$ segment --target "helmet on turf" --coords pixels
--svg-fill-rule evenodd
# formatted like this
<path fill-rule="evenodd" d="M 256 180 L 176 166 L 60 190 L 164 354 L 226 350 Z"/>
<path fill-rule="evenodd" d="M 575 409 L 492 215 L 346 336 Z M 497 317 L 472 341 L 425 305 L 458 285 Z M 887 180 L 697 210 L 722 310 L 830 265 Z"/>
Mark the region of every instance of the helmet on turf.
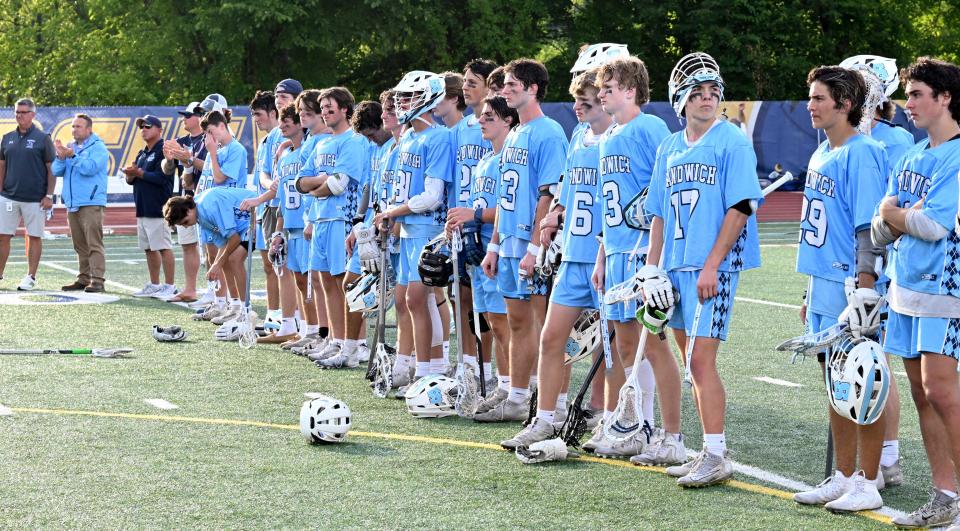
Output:
<path fill-rule="evenodd" d="M 456 415 L 454 399 L 450 392 L 457 388 L 457 381 L 444 375 L 431 375 L 420 379 L 405 392 L 405 400 L 409 413 L 415 417 L 428 418 L 437 418 Z"/>
<path fill-rule="evenodd" d="M 714 82 L 719 86 L 721 93 L 721 101 L 723 98 L 724 84 L 718 64 L 711 55 L 701 52 L 694 52 L 681 58 L 673 68 L 668 85 L 668 94 L 670 103 L 678 117 L 683 117 L 685 105 L 693 88 L 703 83 Z"/>
<path fill-rule="evenodd" d="M 303 403 L 300 412 L 300 431 L 307 441 L 313 443 L 325 442 L 330 443 L 342 442 L 351 426 L 351 413 L 349 407 L 343 402 L 330 396 L 322 395 Z"/>
<path fill-rule="evenodd" d="M 896 91 L 900 83 L 899 75 L 895 59 L 887 58 L 874 55 L 857 55 L 848 58 L 842 61 L 839 66 L 852 69 L 857 66 L 864 66 L 875 75 L 883 85 L 884 101 Z"/>
<path fill-rule="evenodd" d="M 446 244 L 446 240 L 441 237 L 429 242 L 424 248 L 420 256 L 418 264 L 418 272 L 424 285 L 432 287 L 444 287 L 449 285 L 451 277 L 453 274 L 453 263 L 451 257 L 440 252 L 441 248 Z"/>
<path fill-rule="evenodd" d="M 397 117 L 400 124 L 408 124 L 420 116 L 436 107 L 442 100 L 445 94 L 445 83 L 442 77 L 434 73 L 426 71 L 411 71 L 405 75 L 393 89 Z"/>
<path fill-rule="evenodd" d="M 626 45 L 610 43 L 597 43 L 589 46 L 579 54 L 577 59 L 570 72 L 575 74 L 597 68 L 610 61 L 618 58 L 630 56 Z"/>
<path fill-rule="evenodd" d="M 378 311 L 380 300 L 379 293 L 379 274 L 365 273 L 357 279 L 346 286 L 346 298 L 350 312 L 357 312 Z M 387 290 L 388 305 L 393 296 L 393 285 L 388 281 Z"/>
<path fill-rule="evenodd" d="M 830 356 L 825 368 L 825 378 L 829 400 L 832 407 L 838 414 L 861 425 L 872 424 L 882 413 L 888 396 L 890 377 L 890 373 L 881 347 L 876 341 L 866 340 L 858 342 L 850 336 L 833 345 Z"/>
<path fill-rule="evenodd" d="M 565 347 L 565 364 L 571 364 L 589 356 L 600 347 L 602 342 L 599 312 L 595 310 L 584 310 L 575 322 Z"/>

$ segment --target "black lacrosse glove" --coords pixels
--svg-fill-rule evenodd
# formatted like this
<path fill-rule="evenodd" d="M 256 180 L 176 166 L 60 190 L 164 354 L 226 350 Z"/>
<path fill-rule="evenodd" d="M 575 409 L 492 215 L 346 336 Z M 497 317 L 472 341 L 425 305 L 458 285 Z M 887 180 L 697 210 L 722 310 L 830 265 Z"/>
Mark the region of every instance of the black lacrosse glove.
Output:
<path fill-rule="evenodd" d="M 480 266 L 486 254 L 485 245 L 482 239 L 481 232 L 481 224 L 474 220 L 462 224 L 461 228 L 461 232 L 463 247 L 463 259 L 466 264 L 473 266 Z"/>

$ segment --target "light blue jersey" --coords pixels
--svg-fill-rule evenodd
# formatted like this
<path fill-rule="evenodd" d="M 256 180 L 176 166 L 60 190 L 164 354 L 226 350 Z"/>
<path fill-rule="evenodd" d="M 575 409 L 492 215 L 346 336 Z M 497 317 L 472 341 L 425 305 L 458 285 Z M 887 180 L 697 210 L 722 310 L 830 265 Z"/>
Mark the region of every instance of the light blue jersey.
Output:
<path fill-rule="evenodd" d="M 244 200 L 255 197 L 255 192 L 242 188 L 221 186 L 208 189 L 196 195 L 195 199 L 197 206 L 197 220 L 208 243 L 212 243 L 219 247 L 223 247 L 229 238 L 238 234 L 243 241 L 249 238 L 250 212 L 239 208 L 240 203 Z"/>
<path fill-rule="evenodd" d="M 372 222 L 375 212 L 382 212 L 388 208 L 388 202 L 391 196 L 391 183 L 397 158 L 396 139 L 391 136 L 385 143 L 376 150 L 376 161 L 371 172 L 370 189 L 370 205 L 364 220 L 368 223 Z"/>
<path fill-rule="evenodd" d="M 883 121 L 879 121 L 871 130 L 871 137 L 882 144 L 886 152 L 887 158 L 887 165 L 884 169 L 884 178 L 889 179 L 895 166 L 910 147 L 914 146 L 914 138 L 912 134 L 904 128 L 893 125 Z"/>
<path fill-rule="evenodd" d="M 805 184 L 797 263 L 797 272 L 841 283 L 847 278 L 856 275 L 856 232 L 869 228 L 876 205 L 882 200 L 885 181 L 886 155 L 881 144 L 870 138 L 857 134 L 840 147 L 831 150 L 829 141 L 824 141 L 812 155 L 808 165 Z"/>
<path fill-rule="evenodd" d="M 534 120 L 519 125 L 508 134 L 500 157 L 501 184 L 499 188 L 500 194 L 498 205 L 498 230 L 502 243 L 508 236 L 524 241 L 530 241 L 540 189 L 555 185 L 560 181 L 566 161 L 567 140 L 562 127 L 554 120 L 545 115 Z"/>
<path fill-rule="evenodd" d="M 701 269 L 718 238 L 727 210 L 744 200 L 760 200 L 761 193 L 756 173 L 756 156 L 749 139 L 735 126 L 725 121 L 718 120 L 705 135 L 692 145 L 688 143 L 684 129 L 673 134 L 660 145 L 646 203 L 647 212 L 664 220 L 664 270 Z M 756 216 L 751 215 L 739 237 L 717 270 L 734 272 L 759 267 L 760 258 Z"/>
<path fill-rule="evenodd" d="M 295 183 L 301 169 L 303 161 L 302 151 L 306 148 L 302 145 L 298 149 L 288 148 L 283 152 L 276 166 L 275 177 L 278 181 L 278 197 L 280 201 L 280 214 L 283 218 L 283 228 L 288 230 L 293 229 L 303 229 L 305 226 L 303 214 L 306 206 L 305 196 L 296 190 Z"/>
<path fill-rule="evenodd" d="M 448 128 L 436 124 L 417 133 L 412 127 L 404 133 L 399 143 L 397 166 L 394 174 L 393 205 L 401 205 L 406 203 L 410 198 L 424 193 L 424 178 L 428 177 L 450 183 L 453 175 L 453 155 L 450 137 L 452 133 Z M 447 198 L 442 196 L 440 207 L 433 211 L 420 213 L 412 213 L 400 217 L 399 222 L 408 225 L 442 226 L 446 222 Z"/>
<path fill-rule="evenodd" d="M 258 186 L 258 193 L 261 195 L 267 191 L 260 182 L 258 171 L 264 173 L 272 178 L 276 160 L 275 155 L 281 143 L 285 140 L 280 131 L 280 127 L 276 127 L 267 134 L 257 151 L 256 170 L 253 177 Z M 265 205 L 273 207 L 279 206 L 279 200 L 277 196 Z M 262 217 L 263 209 L 263 204 L 258 209 L 258 217 Z"/>
<path fill-rule="evenodd" d="M 596 199 L 601 205 L 604 220 L 603 241 L 606 255 L 630 252 L 636 247 L 637 239 L 641 239 L 639 251 L 645 254 L 649 237 L 647 231 L 641 231 L 625 219 L 627 208 L 640 197 L 641 192 L 648 187 L 656 158 L 657 148 L 670 133 L 664 121 L 658 117 L 642 113 L 624 125 L 616 124 L 601 138 L 599 167 L 601 182 Z"/>
<path fill-rule="evenodd" d="M 197 194 L 205 190 L 216 187 L 245 187 L 247 182 L 247 151 L 238 140 L 234 139 L 229 143 L 217 149 L 217 157 L 221 172 L 228 178 L 224 183 L 216 184 L 214 180 L 212 163 L 209 155 L 205 162 L 195 190 Z"/>
<path fill-rule="evenodd" d="M 297 177 L 310 176 L 304 172 L 304 168 L 310 161 L 315 150 L 316 144 L 330 135 L 327 133 L 317 134 L 307 131 L 303 139 L 301 146 L 299 150 L 300 168 Z M 309 219 L 309 213 L 315 199 L 311 194 L 302 194 L 302 202 L 303 206 L 299 209 L 304 225 Z"/>
<path fill-rule="evenodd" d="M 499 154 L 491 151 L 480 160 L 473 171 L 473 181 L 470 196 L 470 207 L 475 210 L 479 208 L 486 209 L 495 207 L 499 197 L 500 172 L 499 167 Z M 481 236 L 484 241 L 489 241 L 493 234 L 493 223 L 483 223 L 481 229 Z"/>
<path fill-rule="evenodd" d="M 905 234 L 894 244 L 886 274 L 898 285 L 920 293 L 960 297 L 960 239 L 954 229 L 958 212 L 958 174 L 960 170 L 960 139 L 951 140 L 933 148 L 929 147 L 929 139 L 924 139 L 906 152 L 895 167 L 894 177 L 887 190 L 887 196 L 896 196 L 900 207 L 907 208 L 923 198 L 922 212 L 949 231 L 945 238 L 935 241 L 927 241 Z"/>
<path fill-rule="evenodd" d="M 599 185 L 600 135 L 594 135 L 589 128 L 575 130 L 571 140 L 563 179 L 559 193 L 559 203 L 564 209 L 564 222 L 561 236 L 562 246 L 561 256 L 563 262 L 595 263 L 600 243 L 596 240 L 603 230 L 603 212 L 596 198 Z"/>
<path fill-rule="evenodd" d="M 316 198 L 308 214 L 310 221 L 351 220 L 357 211 L 358 195 L 359 186 L 368 163 L 367 139 L 349 129 L 338 135 L 326 135 L 315 144 L 312 155 L 308 157 L 299 172 L 301 177 L 341 174 L 348 176 L 348 183 L 346 189 L 342 194 Z"/>
<path fill-rule="evenodd" d="M 471 185 L 475 168 L 481 159 L 492 151 L 492 144 L 488 141 L 483 139 L 479 119 L 472 114 L 465 117 L 453 128 L 455 147 L 455 163 L 454 184 L 456 193 L 451 194 L 451 206 L 466 207 L 471 204 Z"/>

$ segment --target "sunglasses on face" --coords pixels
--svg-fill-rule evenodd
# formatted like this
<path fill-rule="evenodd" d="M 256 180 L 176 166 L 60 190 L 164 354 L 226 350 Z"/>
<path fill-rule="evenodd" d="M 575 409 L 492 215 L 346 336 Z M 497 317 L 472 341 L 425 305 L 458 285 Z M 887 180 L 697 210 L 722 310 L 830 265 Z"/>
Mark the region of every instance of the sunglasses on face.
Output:
<path fill-rule="evenodd" d="M 154 127 L 155 126 L 149 125 L 143 125 L 139 127 L 141 130 L 146 129 L 150 129 Z"/>

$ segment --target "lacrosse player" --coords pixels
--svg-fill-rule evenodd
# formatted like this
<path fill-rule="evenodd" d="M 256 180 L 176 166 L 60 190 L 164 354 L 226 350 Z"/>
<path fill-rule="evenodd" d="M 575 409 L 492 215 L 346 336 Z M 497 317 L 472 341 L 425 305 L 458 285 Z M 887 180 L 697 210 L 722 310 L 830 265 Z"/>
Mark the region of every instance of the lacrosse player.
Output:
<path fill-rule="evenodd" d="M 546 280 L 533 270 L 542 244 L 539 230 L 534 230 L 546 214 L 561 177 L 566 157 L 567 140 L 560 124 L 544 115 L 540 105 L 545 95 L 548 82 L 548 72 L 542 64 L 530 59 L 517 59 L 506 65 L 504 86 L 501 94 L 511 108 L 517 109 L 521 124 L 509 134 L 505 142 L 500 161 L 501 178 L 494 233 L 482 266 L 485 274 L 491 278 L 496 277 L 501 292 L 507 300 L 507 314 L 511 332 L 509 348 L 509 359 L 511 387 L 508 398 L 487 412 L 476 416 L 475 420 L 485 422 L 524 420 L 527 416 L 532 372 L 537 360 L 537 330 L 542 330 L 546 309 Z"/>
<path fill-rule="evenodd" d="M 254 123 L 259 131 L 266 133 L 255 155 L 254 180 L 257 185 L 258 194 L 262 195 L 269 192 L 272 182 L 273 167 L 276 159 L 276 151 L 283 138 L 279 126 L 279 111 L 275 104 L 275 95 L 269 91 L 257 91 L 249 106 Z M 268 255 L 269 248 L 266 242 L 275 229 L 277 216 L 277 203 L 275 198 L 268 204 L 261 204 L 257 209 L 257 235 L 256 246 L 260 251 L 266 284 L 267 304 L 267 312 L 263 326 L 279 325 L 281 314 L 279 298 L 279 286 L 278 279 Z"/>
<path fill-rule="evenodd" d="M 540 335 L 538 374 L 539 378 L 536 418 L 512 438 L 500 443 L 504 448 L 512 450 L 554 437 L 558 411 L 566 412 L 566 395 L 565 384 L 569 381 L 570 367 L 563 364 L 567 339 L 583 310 L 597 310 L 600 301 L 589 283 L 598 248 L 597 236 L 601 233 L 601 213 L 598 202 L 594 201 L 599 183 L 599 145 L 602 135 L 612 126 L 612 116 L 601 107 L 596 84 L 596 70 L 590 70 L 577 75 L 572 82 L 569 91 L 574 98 L 574 109 L 578 122 L 589 127 L 575 129 L 569 149 L 558 203 L 541 221 L 541 242 L 552 242 L 563 218 L 561 261 L 554 283 L 544 327 Z M 618 362 L 613 370 L 623 373 L 622 367 Z"/>
<path fill-rule="evenodd" d="M 818 333 L 838 323 L 848 306 L 853 310 L 864 305 L 878 306 L 881 297 L 874 288 L 878 275 L 876 267 L 884 248 L 875 247 L 870 240 L 869 223 L 876 205 L 883 196 L 885 153 L 879 143 L 857 132 L 862 120 L 868 129 L 873 117 L 863 104 L 869 94 L 860 73 L 837 66 L 826 66 L 813 69 L 808 75 L 809 95 L 808 108 L 813 126 L 823 131 L 827 138 L 812 156 L 809 163 L 805 186 L 797 271 L 811 277 L 802 314 L 810 333 Z M 841 416 L 828 406 L 837 466 L 836 472 L 813 490 L 795 494 L 794 500 L 803 504 L 824 504 L 832 511 L 847 512 L 878 508 L 883 504 L 876 485 L 884 428 L 884 416 L 872 424 L 859 426 L 854 422 Z M 855 310 L 849 320 L 850 330 L 855 336 L 874 334 L 879 328 L 879 308 L 874 322 L 863 322 Z M 844 284 L 852 274 L 858 288 L 846 296 Z M 862 471 L 856 468 L 858 445 Z M 820 354 L 821 362 L 826 362 L 826 355 Z"/>
<path fill-rule="evenodd" d="M 723 96 L 723 83 L 718 66 L 709 54 L 698 52 L 683 57 L 674 68 L 668 87 L 671 105 L 678 116 L 686 120 L 685 128 L 667 138 L 659 147 L 645 208 L 654 218 L 651 229 L 647 265 L 658 265 L 661 253 L 666 253 L 657 281 L 643 288 L 646 297 L 665 301 L 673 298 L 673 288 L 681 294 L 669 324 L 685 352 L 688 340 L 694 342 L 691 357 L 686 362 L 690 368 L 704 435 L 704 449 L 693 462 L 667 468 L 667 473 L 677 478 L 681 486 L 705 486 L 724 481 L 733 475 L 732 464 L 727 455 L 724 428 L 726 397 L 716 366 L 719 344 L 727 337 L 739 272 L 760 266 L 756 220 L 753 215 L 761 195 L 756 173 L 756 156 L 749 140 L 735 125 L 717 119 L 717 108 Z M 665 271 L 670 282 L 661 282 Z"/>
<path fill-rule="evenodd" d="M 373 225 L 381 226 L 384 221 L 395 220 L 399 223 L 400 239 L 400 257 L 397 272 L 398 313 L 400 309 L 399 297 L 404 297 L 405 309 L 411 317 L 416 359 L 414 378 L 418 379 L 429 374 L 440 372 L 444 364 L 440 356 L 433 355 L 432 347 L 442 345 L 441 321 L 434 291 L 423 284 L 418 269 L 420 255 L 427 243 L 440 233 L 446 218 L 447 204 L 447 186 L 451 179 L 453 164 L 449 129 L 436 125 L 430 113 L 445 95 L 445 86 L 442 78 L 434 73 L 422 71 L 412 71 L 405 75 L 394 89 L 397 117 L 400 123 L 411 127 L 402 135 L 398 148 L 391 207 L 375 216 Z M 400 384 L 409 372 L 409 351 L 399 350 L 394 371 L 394 385 Z M 402 386 L 397 394 L 401 397 L 404 390 Z"/>
<path fill-rule="evenodd" d="M 287 257 L 278 271 L 279 279 L 279 293 L 281 312 L 279 328 L 268 335 L 258 339 L 258 343 L 271 344 L 280 344 L 297 341 L 296 308 L 302 306 L 298 290 L 294 271 L 303 274 L 304 252 L 304 241 L 296 228 L 291 231 L 284 231 L 284 222 L 283 209 L 285 204 L 288 212 L 301 197 L 280 192 L 281 181 L 286 182 L 296 177 L 301 167 L 301 147 L 303 140 L 303 131 L 295 105 L 291 104 L 281 109 L 279 126 L 282 136 L 290 145 L 278 154 L 279 158 L 271 172 L 271 186 L 258 197 L 244 201 L 240 208 L 245 210 L 274 202 L 275 198 L 285 199 L 285 202 L 277 200 L 279 208 L 274 229 L 267 238 L 269 260 L 273 269 L 275 260 L 278 254 Z M 291 239 L 291 234 L 296 237 Z"/>
<path fill-rule="evenodd" d="M 333 338 L 324 350 L 308 355 L 323 368 L 353 368 L 358 365 L 357 340 L 346 341 L 346 308 L 343 287 L 343 279 L 347 263 L 345 240 L 349 232 L 349 223 L 357 213 L 358 191 L 368 161 L 367 140 L 352 129 L 350 123 L 354 110 L 354 98 L 347 88 L 335 87 L 323 90 L 320 95 L 322 120 L 332 132 L 316 143 L 313 153 L 308 157 L 295 183 L 296 190 L 317 197 L 308 212 L 314 228 L 311 246 L 311 270 L 319 271 L 328 317 Z"/>
<path fill-rule="evenodd" d="M 915 125 L 925 130 L 928 136 L 906 152 L 896 164 L 884 198 L 872 223 L 872 234 L 875 244 L 884 245 L 896 241 L 886 272 L 891 281 L 888 292 L 889 313 L 883 351 L 902 357 L 919 417 L 921 431 L 931 471 L 934 488 L 929 501 L 910 515 L 893 519 L 895 524 L 907 527 L 940 526 L 954 520 L 953 529 L 958 526 L 957 475 L 960 469 L 960 388 L 957 384 L 957 359 L 960 354 L 960 276 L 957 271 L 960 241 L 955 229 L 957 220 L 960 164 L 960 102 L 952 97 L 960 93 L 960 67 L 925 56 L 901 71 L 907 97 L 906 109 Z"/>

